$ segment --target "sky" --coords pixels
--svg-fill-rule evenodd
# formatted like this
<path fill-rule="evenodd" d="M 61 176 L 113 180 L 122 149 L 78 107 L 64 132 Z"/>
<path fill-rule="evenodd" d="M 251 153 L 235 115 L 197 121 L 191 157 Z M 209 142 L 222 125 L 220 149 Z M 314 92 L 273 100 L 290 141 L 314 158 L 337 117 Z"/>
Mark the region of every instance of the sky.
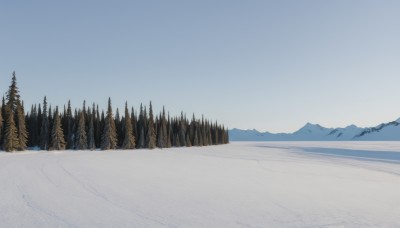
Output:
<path fill-rule="evenodd" d="M 194 113 L 219 122 L 230 128 L 251 129 L 274 132 L 293 132 L 309 122 L 328 127 L 342 127 L 352 124 L 368 127 L 400 118 L 400 1 L 339 0 L 333 1 L 286 0 L 266 1 L 250 0 L 154 1 L 150 0 L 132 1 L 49 0 L 25 1 L 0 0 L 0 93 L 4 95 L 10 83 L 11 75 L 15 69 L 22 98 L 28 112 L 32 104 L 41 102 L 46 95 L 50 104 L 63 106 L 69 99 L 74 107 L 81 107 L 84 99 L 89 104 L 95 102 L 105 109 L 109 95 L 115 107 L 123 108 L 125 101 L 135 108 L 152 101 L 155 111 L 161 110 L 163 106 L 173 115 L 178 115 L 182 110 L 190 116 Z"/>

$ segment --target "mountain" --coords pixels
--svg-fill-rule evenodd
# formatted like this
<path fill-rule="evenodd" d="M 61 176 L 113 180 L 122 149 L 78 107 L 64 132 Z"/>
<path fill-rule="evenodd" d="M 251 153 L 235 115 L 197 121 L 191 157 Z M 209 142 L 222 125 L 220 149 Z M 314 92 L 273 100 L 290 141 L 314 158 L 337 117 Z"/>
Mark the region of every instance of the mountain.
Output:
<path fill-rule="evenodd" d="M 254 129 L 252 130 L 247 130 L 233 129 L 229 130 L 229 136 L 231 141 L 396 141 L 400 140 L 400 118 L 396 120 L 388 123 L 383 123 L 375 127 L 367 128 L 361 128 L 354 125 L 351 125 L 344 128 L 326 128 L 318 124 L 314 124 L 308 123 L 297 131 L 292 133 L 280 133 L 276 134 L 268 132 L 260 132 Z"/>

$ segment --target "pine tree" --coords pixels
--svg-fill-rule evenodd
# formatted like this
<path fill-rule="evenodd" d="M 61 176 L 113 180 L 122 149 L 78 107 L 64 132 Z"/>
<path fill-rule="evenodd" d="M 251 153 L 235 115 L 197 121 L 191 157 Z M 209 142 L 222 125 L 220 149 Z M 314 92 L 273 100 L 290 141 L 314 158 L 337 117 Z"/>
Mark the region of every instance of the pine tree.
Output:
<path fill-rule="evenodd" d="M 154 149 L 156 146 L 156 133 L 154 127 L 154 120 L 153 113 L 152 104 L 150 101 L 149 114 L 148 127 L 147 132 L 146 143 L 146 147 L 150 149 Z"/>
<path fill-rule="evenodd" d="M 23 108 L 23 104 L 21 104 L 20 99 L 19 91 L 17 85 L 15 71 L 13 73 L 11 85 L 10 85 L 6 95 L 7 100 L 5 116 L 8 123 L 5 130 L 8 134 L 7 137 L 13 136 L 13 139 L 9 138 L 5 139 L 7 142 L 7 148 L 4 149 L 13 151 L 15 149 L 21 150 L 25 150 L 27 141 L 27 133 L 25 123 L 25 116 Z M 17 134 L 13 135 L 14 127 L 17 129 Z M 6 129 L 10 127 L 13 129 Z M 18 143 L 14 143 L 15 140 Z"/>
<path fill-rule="evenodd" d="M 65 145 L 66 145 L 62 128 L 61 121 L 59 113 L 58 108 L 57 106 L 56 109 L 54 116 L 54 121 L 52 130 L 51 135 L 51 143 L 50 150 L 65 150 Z"/>
<path fill-rule="evenodd" d="M 136 136 L 138 136 L 137 129 L 137 121 L 133 107 L 132 106 L 131 113 L 131 118 L 133 133 L 133 137 L 134 135 L 135 141 L 138 137 Z"/>
<path fill-rule="evenodd" d="M 117 136 L 115 124 L 112 112 L 111 100 L 109 97 L 107 115 L 105 119 L 105 124 L 103 133 L 102 137 L 101 148 L 103 150 L 117 149 Z"/>
<path fill-rule="evenodd" d="M 16 115 L 17 119 L 16 117 L 17 122 L 16 124 L 18 135 L 17 137 L 18 141 L 18 146 L 19 144 L 18 150 L 22 151 L 26 149 L 27 147 L 28 137 L 28 133 L 26 127 L 24 110 L 23 106 L 24 105 L 19 102 L 17 102 Z"/>
<path fill-rule="evenodd" d="M 127 104 L 126 102 L 125 107 L 125 120 L 124 118 L 125 124 L 125 135 L 124 140 L 122 146 L 123 149 L 134 149 L 135 147 L 135 139 L 133 135 L 133 131 L 132 122 L 130 118 Z"/>
<path fill-rule="evenodd" d="M 29 141 L 28 145 L 32 147 L 35 146 L 37 146 L 38 140 L 37 141 L 38 135 L 38 129 L 37 125 L 38 125 L 37 121 L 38 117 L 37 114 L 36 105 L 32 106 L 30 115 L 29 128 L 29 138 L 28 136 Z"/>
<path fill-rule="evenodd" d="M 178 138 L 179 138 L 180 146 L 186 146 L 186 134 L 185 123 L 183 113 L 181 113 L 181 117 L 179 123 Z"/>
<path fill-rule="evenodd" d="M 145 138 L 145 131 L 146 125 L 145 127 L 146 122 L 145 118 L 147 118 L 144 116 L 143 107 L 141 103 L 140 108 L 139 119 L 137 124 L 138 128 L 138 135 L 137 148 L 145 148 L 146 139 Z"/>
<path fill-rule="evenodd" d="M 7 101 L 7 106 L 9 106 L 11 110 L 10 114 L 11 113 L 16 113 L 16 111 L 17 105 L 20 99 L 19 91 L 17 86 L 15 70 L 12 75 L 12 81 L 8 91 L 6 95 Z"/>
<path fill-rule="evenodd" d="M 88 143 L 88 149 L 92 150 L 96 149 L 95 141 L 95 137 L 94 122 L 94 116 L 95 116 L 94 112 L 91 115 L 89 110 L 90 121 L 89 119 L 89 131 L 88 138 L 89 136 Z M 92 110 L 94 111 L 94 109 Z"/>
<path fill-rule="evenodd" d="M 101 143 L 102 126 L 102 125 L 99 109 L 97 104 L 96 113 L 96 129 L 95 134 L 96 148 L 99 148 Z"/>
<path fill-rule="evenodd" d="M 85 117 L 83 112 L 80 112 L 79 115 L 79 119 L 78 126 L 76 134 L 76 146 L 75 148 L 79 150 L 83 150 L 87 149 L 87 137 L 85 127 Z"/>
<path fill-rule="evenodd" d="M 10 113 L 12 112 L 10 107 L 8 105 L 6 108 L 6 113 L 7 117 L 6 122 L 6 128 L 5 132 L 4 141 L 3 147 L 5 151 L 10 152 L 16 151 L 19 147 L 19 144 L 17 136 L 18 133 L 15 124 L 13 115 Z"/>
<path fill-rule="evenodd" d="M 47 99 L 45 95 L 43 103 L 43 109 L 41 125 L 40 136 L 40 148 L 43 150 L 48 150 L 49 148 L 49 140 L 48 142 L 49 136 L 49 125 L 47 113 Z"/>
<path fill-rule="evenodd" d="M 74 132 L 73 130 L 74 122 L 72 114 L 72 110 L 70 101 L 68 101 L 67 112 L 66 120 L 67 124 L 66 129 L 65 128 L 67 137 L 66 141 L 67 143 L 66 148 L 69 149 L 74 149 L 75 144 L 74 139 Z"/>

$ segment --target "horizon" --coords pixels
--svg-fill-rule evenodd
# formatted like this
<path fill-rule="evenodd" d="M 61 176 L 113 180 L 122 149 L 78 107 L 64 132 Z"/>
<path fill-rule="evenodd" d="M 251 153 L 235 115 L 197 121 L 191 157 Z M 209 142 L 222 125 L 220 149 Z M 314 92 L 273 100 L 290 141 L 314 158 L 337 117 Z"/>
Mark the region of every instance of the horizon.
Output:
<path fill-rule="evenodd" d="M 398 28 L 400 1 L 339 1 L 331 2 L 309 1 L 256 1 L 252 2 L 226 1 L 181 2 L 175 1 L 154 3 L 133 1 L 108 2 L 86 1 L 55 2 L 51 1 L 29 2 L 5 2 L 0 5 L 0 24 L 3 33 L 0 49 L 0 73 L 1 93 L 5 93 L 11 81 L 11 74 L 15 69 L 19 89 L 27 111 L 32 104 L 41 103 L 46 95 L 49 104 L 61 107 L 71 100 L 72 107 L 81 108 L 84 100 L 89 107 L 94 102 L 104 109 L 110 96 L 114 111 L 118 108 L 121 113 L 126 101 L 137 110 L 142 102 L 146 107 L 151 100 L 156 113 L 164 107 L 174 116 L 183 112 L 190 116 L 194 112 L 197 118 L 203 115 L 231 129 L 256 129 L 261 132 L 282 133 L 294 132 L 309 122 L 329 127 L 344 127 L 353 124 L 360 127 L 371 127 L 398 119 L 400 115 L 400 106 L 395 105 L 399 96 L 397 86 L 400 82 L 400 32 Z"/>
<path fill-rule="evenodd" d="M 369 126 L 360 126 L 355 124 L 351 124 L 344 126 L 328 126 L 322 125 L 318 123 L 308 122 L 304 124 L 295 130 L 290 132 L 274 132 L 266 130 L 267 131 L 261 131 L 257 129 L 249 129 L 231 128 L 228 130 L 235 130 L 252 131 L 254 130 L 260 133 L 282 134 L 291 134 L 296 132 L 309 125 L 319 126 L 328 129 L 337 129 L 341 128 L 342 129 L 353 126 L 359 128 L 371 128 L 376 127 L 382 124 L 388 123 L 400 120 L 400 116 L 398 119 L 386 121 Z"/>

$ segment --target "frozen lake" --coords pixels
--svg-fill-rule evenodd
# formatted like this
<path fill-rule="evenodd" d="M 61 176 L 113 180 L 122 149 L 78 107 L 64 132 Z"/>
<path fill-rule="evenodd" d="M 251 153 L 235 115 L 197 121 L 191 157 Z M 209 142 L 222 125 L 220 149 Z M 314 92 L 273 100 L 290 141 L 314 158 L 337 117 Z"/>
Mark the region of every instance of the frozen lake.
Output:
<path fill-rule="evenodd" d="M 400 227 L 400 142 L 236 142 L 228 145 L 196 148 L 182 148 L 123 151 L 81 151 L 0 153 L 0 227 Z"/>

